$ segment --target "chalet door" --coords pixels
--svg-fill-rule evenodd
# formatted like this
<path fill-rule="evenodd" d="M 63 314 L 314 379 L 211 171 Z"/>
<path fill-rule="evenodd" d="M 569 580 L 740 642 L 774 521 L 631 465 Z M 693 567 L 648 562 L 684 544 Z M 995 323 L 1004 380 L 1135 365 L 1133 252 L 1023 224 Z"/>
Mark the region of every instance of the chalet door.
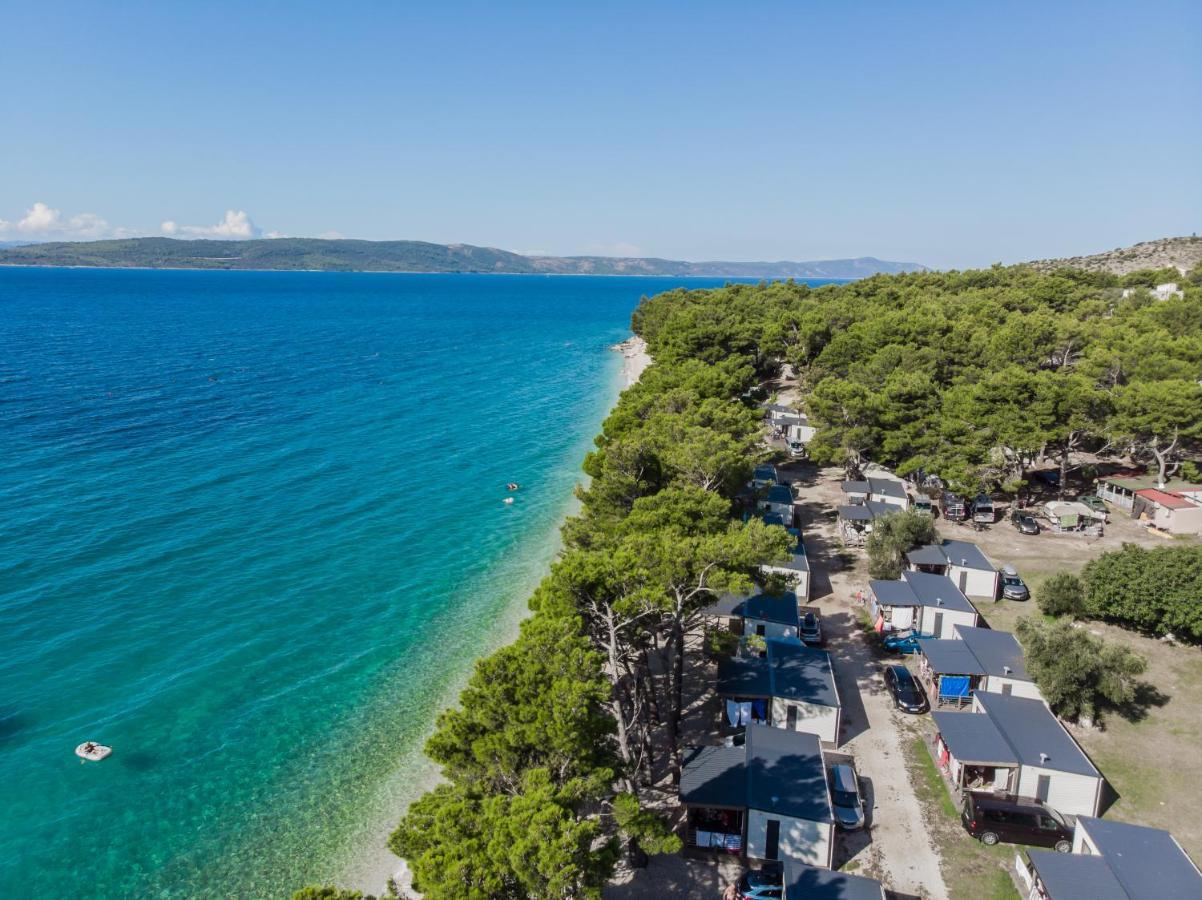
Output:
<path fill-rule="evenodd" d="M 1004 683 L 1002 686 L 1001 693 L 1006 696 L 1012 695 L 1013 684 L 1008 683 Z"/>
<path fill-rule="evenodd" d="M 762 624 L 756 626 L 756 634 L 760 636 L 766 636 L 766 626 Z"/>
<path fill-rule="evenodd" d="M 765 858 L 771 860 L 777 860 L 779 856 L 779 844 L 780 820 L 770 819 L 766 823 L 766 835 Z"/>
<path fill-rule="evenodd" d="M 797 707 L 791 704 L 787 707 L 786 726 L 788 730 L 792 731 L 796 730 L 798 711 Z"/>
<path fill-rule="evenodd" d="M 1036 799 L 1045 802 L 1049 801 L 1050 789 L 1050 783 L 1051 777 L 1048 775 L 1039 775 L 1037 780 Z"/>
<path fill-rule="evenodd" d="M 936 638 L 941 638 L 942 636 L 943 612 L 937 612 L 934 617 L 933 633 Z"/>
<path fill-rule="evenodd" d="M 966 593 L 967 589 L 968 571 L 962 570 L 959 575 L 958 586 L 962 593 Z"/>

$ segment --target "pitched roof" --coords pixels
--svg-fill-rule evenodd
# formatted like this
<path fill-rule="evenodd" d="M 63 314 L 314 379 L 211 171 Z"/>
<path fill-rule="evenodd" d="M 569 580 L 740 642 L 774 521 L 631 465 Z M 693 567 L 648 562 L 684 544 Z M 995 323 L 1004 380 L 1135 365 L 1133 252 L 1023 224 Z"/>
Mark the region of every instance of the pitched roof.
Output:
<path fill-rule="evenodd" d="M 952 755 L 963 764 L 1001 765 L 1012 766 L 1018 764 L 1019 760 L 989 716 L 967 712 L 956 712 L 934 711 L 932 715 L 940 734 Z"/>
<path fill-rule="evenodd" d="M 1024 681 L 1033 681 L 1026 669 L 1022 648 L 1012 633 L 985 628 L 956 624 L 954 629 L 961 642 L 966 645 L 983 670 L 983 674 Z"/>
<path fill-rule="evenodd" d="M 1143 489 L 1136 491 L 1136 495 L 1162 506 L 1172 509 L 1195 508 L 1198 504 L 1177 494 L 1155 489 Z"/>
<path fill-rule="evenodd" d="M 1132 900 L 1157 897 L 1202 897 L 1202 874 L 1169 832 L 1165 830 L 1089 817 L 1079 817 L 1078 824 L 1096 847 L 1112 873 Z"/>
<path fill-rule="evenodd" d="M 802 572 L 808 572 L 810 568 L 801 532 L 792 528 L 788 528 L 788 533 L 796 539 L 796 544 L 791 548 L 789 561 L 765 564 L 768 568 L 785 569 Z"/>
<path fill-rule="evenodd" d="M 819 740 L 815 735 L 763 725 L 749 724 L 746 731 L 747 789 L 747 807 L 761 811 L 820 822 L 831 822 L 832 818 L 824 761 Z"/>
<path fill-rule="evenodd" d="M 777 475 L 777 471 L 775 466 L 771 464 L 763 464 L 755 466 L 753 478 L 757 480 L 767 479 L 775 481 Z"/>
<path fill-rule="evenodd" d="M 908 495 L 902 483 L 891 479 L 868 477 L 867 483 L 873 494 L 881 494 L 894 497 L 901 499 L 908 500 Z"/>
<path fill-rule="evenodd" d="M 846 480 L 841 483 L 841 489 L 843 493 L 866 494 L 870 492 L 870 487 L 868 481 L 860 480 Z"/>
<path fill-rule="evenodd" d="M 769 639 L 766 643 L 768 656 L 752 658 L 738 657 L 721 661 L 718 670 L 717 693 L 724 696 L 777 697 L 824 706 L 835 707 L 840 705 L 829 654 L 824 650 L 806 646 L 798 642 Z"/>
<path fill-rule="evenodd" d="M 679 791 L 681 803 L 704 806 L 745 807 L 747 794 L 746 757 L 745 747 L 708 746 L 687 749 L 683 758 Z"/>
<path fill-rule="evenodd" d="M 976 609 L 954 583 L 945 576 L 921 572 L 905 571 L 899 581 L 870 580 L 870 588 L 880 604 L 891 606 L 925 606 L 964 612 L 977 613 Z"/>
<path fill-rule="evenodd" d="M 1099 778 L 1100 773 L 1044 703 L 1038 700 L 977 691 L 974 697 L 1005 739 L 1007 743 L 1022 764 Z"/>
<path fill-rule="evenodd" d="M 964 641 L 955 639 L 924 638 L 919 641 L 920 651 L 926 659 L 932 671 L 938 675 L 983 675 L 987 674 Z"/>
<path fill-rule="evenodd" d="M 949 565 L 987 571 L 996 571 L 996 567 L 974 543 L 966 541 L 949 539 L 937 544 L 928 544 L 907 553 L 907 560 L 913 565 Z"/>
<path fill-rule="evenodd" d="M 797 597 L 792 591 L 777 595 L 760 593 L 746 599 L 743 604 L 741 615 L 746 618 L 751 618 L 774 623 L 796 627 L 799 619 Z"/>
<path fill-rule="evenodd" d="M 843 505 L 838 507 L 838 517 L 846 521 L 872 521 L 874 517 L 873 511 L 864 505 Z"/>
<path fill-rule="evenodd" d="M 726 593 L 719 596 L 717 600 L 700 610 L 701 615 L 717 617 L 741 617 L 744 603 L 748 595 Z"/>
<path fill-rule="evenodd" d="M 784 900 L 881 900 L 885 897 L 884 888 L 878 880 L 806 865 L 787 859 L 784 864 Z"/>
<path fill-rule="evenodd" d="M 1149 475 L 1119 477 L 1111 476 L 1100 477 L 1098 481 L 1103 483 L 1112 484 L 1133 492 L 1145 489 L 1155 489 L 1159 487 L 1157 477 Z M 1164 489 L 1175 492 L 1190 491 L 1202 491 L 1202 486 L 1178 479 L 1171 479 L 1166 482 Z"/>
<path fill-rule="evenodd" d="M 1101 857 L 1063 853 L 1047 850 L 1029 850 L 1028 856 L 1050 900 L 1132 900 Z M 1165 897 L 1173 895 L 1156 893 L 1156 897 Z"/>
<path fill-rule="evenodd" d="M 766 497 L 767 502 L 792 504 L 794 499 L 792 491 L 788 485 L 778 483 L 771 486 L 768 491 Z"/>

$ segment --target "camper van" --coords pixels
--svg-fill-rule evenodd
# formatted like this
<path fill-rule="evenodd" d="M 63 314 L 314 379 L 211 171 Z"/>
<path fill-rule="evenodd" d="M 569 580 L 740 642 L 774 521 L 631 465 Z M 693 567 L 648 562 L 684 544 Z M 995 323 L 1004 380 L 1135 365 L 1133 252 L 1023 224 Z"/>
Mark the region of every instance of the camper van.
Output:
<path fill-rule="evenodd" d="M 934 503 L 930 497 L 920 493 L 916 495 L 913 501 L 912 507 L 916 512 L 920 512 L 932 516 L 935 514 Z"/>
<path fill-rule="evenodd" d="M 963 498 L 956 494 L 948 492 L 945 492 L 942 497 L 941 504 L 941 510 L 943 517 L 951 521 L 963 521 L 969 518 L 969 510 Z"/>
<path fill-rule="evenodd" d="M 995 514 L 995 508 L 990 497 L 984 494 L 980 494 L 974 500 L 972 506 L 972 519 L 974 523 L 988 524 L 992 524 L 996 521 Z"/>
<path fill-rule="evenodd" d="M 786 435 L 786 441 L 790 456 L 797 458 L 804 457 L 806 452 L 804 438 L 803 426 L 797 424 L 789 425 Z"/>

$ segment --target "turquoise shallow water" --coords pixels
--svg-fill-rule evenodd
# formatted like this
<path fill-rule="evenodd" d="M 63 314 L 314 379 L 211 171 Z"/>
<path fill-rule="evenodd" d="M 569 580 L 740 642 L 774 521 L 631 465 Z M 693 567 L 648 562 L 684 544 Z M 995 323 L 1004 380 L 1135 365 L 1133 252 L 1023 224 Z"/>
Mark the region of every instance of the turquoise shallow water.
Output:
<path fill-rule="evenodd" d="M 411 755 L 470 661 L 505 638 L 514 607 L 549 561 L 583 454 L 618 389 L 619 357 L 605 348 L 623 337 L 638 297 L 673 286 L 665 279 L 0 269 L 0 896 L 277 897 L 310 880 L 334 880 L 363 841 L 365 824 L 420 775 Z M 84 738 L 112 744 L 116 754 L 104 763 L 81 765 L 71 751 Z M 509 479 L 524 484 L 513 507 L 501 504 Z"/>

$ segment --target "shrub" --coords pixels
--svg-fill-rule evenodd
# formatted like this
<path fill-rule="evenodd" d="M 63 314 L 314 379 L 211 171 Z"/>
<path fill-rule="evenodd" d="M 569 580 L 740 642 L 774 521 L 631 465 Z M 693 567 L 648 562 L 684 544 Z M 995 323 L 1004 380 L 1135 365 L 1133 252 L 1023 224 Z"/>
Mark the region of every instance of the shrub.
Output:
<path fill-rule="evenodd" d="M 1086 565 L 1082 574 L 1086 592 L 1085 615 L 1159 635 L 1170 633 L 1196 641 L 1202 640 L 1202 546 L 1173 546 L 1151 549 L 1125 544 L 1120 551 L 1106 553 Z"/>
<path fill-rule="evenodd" d="M 1046 614 L 1052 616 L 1068 616 L 1076 619 L 1083 613 L 1085 601 L 1085 588 L 1079 577 L 1070 573 L 1062 572 L 1051 576 L 1038 591 L 1036 597 L 1039 608 Z"/>
<path fill-rule="evenodd" d="M 1145 672 L 1147 660 L 1127 647 L 1103 640 L 1065 621 L 1047 623 L 1025 618 L 1019 621 L 1016 632 L 1023 646 L 1028 669 L 1053 711 L 1072 721 L 1084 717 L 1097 721 L 1103 707 L 1118 708 L 1130 703 L 1136 698 L 1137 676 Z"/>

